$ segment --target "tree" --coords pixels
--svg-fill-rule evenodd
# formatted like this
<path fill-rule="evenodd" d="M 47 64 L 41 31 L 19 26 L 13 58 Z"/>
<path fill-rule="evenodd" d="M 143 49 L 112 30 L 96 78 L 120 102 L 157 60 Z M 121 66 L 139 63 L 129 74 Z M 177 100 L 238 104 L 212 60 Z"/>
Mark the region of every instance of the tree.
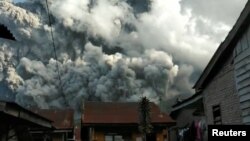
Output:
<path fill-rule="evenodd" d="M 153 126 L 151 124 L 151 119 L 150 115 L 151 109 L 149 100 L 145 97 L 142 97 L 139 103 L 139 130 L 142 132 L 143 136 L 143 141 L 146 141 L 146 135 L 152 131 Z"/>

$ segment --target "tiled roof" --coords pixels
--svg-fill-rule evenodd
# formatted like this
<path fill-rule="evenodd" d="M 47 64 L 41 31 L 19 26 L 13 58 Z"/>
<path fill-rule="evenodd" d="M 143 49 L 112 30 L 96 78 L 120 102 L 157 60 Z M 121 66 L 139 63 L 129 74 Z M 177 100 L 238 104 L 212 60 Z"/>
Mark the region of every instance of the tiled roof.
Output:
<path fill-rule="evenodd" d="M 86 124 L 135 124 L 139 123 L 139 119 L 138 104 L 137 102 L 128 102 L 124 103 L 114 102 L 86 102 L 84 108 L 84 112 L 82 117 L 82 121 L 83 125 Z M 150 103 L 151 109 L 151 123 L 154 124 L 158 124 L 156 123 L 163 124 L 168 124 L 175 123 L 175 121 L 171 119 L 171 117 L 164 113 L 162 113 L 157 105 L 153 103 Z"/>
<path fill-rule="evenodd" d="M 53 121 L 53 126 L 57 129 L 73 129 L 74 127 L 74 111 L 71 109 L 62 109 L 64 110 L 58 109 L 32 109 L 33 112 L 38 114 Z"/>

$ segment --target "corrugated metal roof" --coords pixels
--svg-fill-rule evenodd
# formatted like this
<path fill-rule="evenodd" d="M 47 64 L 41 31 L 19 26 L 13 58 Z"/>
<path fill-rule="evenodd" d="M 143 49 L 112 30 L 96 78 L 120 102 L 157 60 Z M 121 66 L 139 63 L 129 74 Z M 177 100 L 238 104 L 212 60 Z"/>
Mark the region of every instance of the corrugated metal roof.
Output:
<path fill-rule="evenodd" d="M 71 109 L 32 109 L 32 111 L 40 115 L 53 121 L 53 126 L 57 129 L 73 129 L 74 127 L 74 111 Z"/>
<path fill-rule="evenodd" d="M 45 128 L 52 128 L 52 125 L 50 120 L 44 117 L 29 110 L 19 105 L 14 102 L 6 101 L 1 101 L 0 99 L 0 112 L 1 116 L 0 117 L 0 121 L 4 122 L 3 118 L 4 120 L 7 117 L 9 121 L 11 119 L 13 122 L 12 125 L 13 123 L 17 124 L 31 125 L 32 128 L 40 127 Z M 16 120 L 15 123 L 14 120 L 15 120 Z"/>
<path fill-rule="evenodd" d="M 124 103 L 118 102 L 86 102 L 84 108 L 84 112 L 82 118 L 83 125 L 84 124 L 135 124 L 139 123 L 139 119 L 138 104 L 137 102 L 128 102 Z M 151 120 L 152 124 L 161 123 L 159 124 L 164 124 L 175 123 L 175 121 L 171 119 L 171 117 L 164 113 L 162 113 L 157 105 L 153 103 L 150 103 L 151 109 Z"/>

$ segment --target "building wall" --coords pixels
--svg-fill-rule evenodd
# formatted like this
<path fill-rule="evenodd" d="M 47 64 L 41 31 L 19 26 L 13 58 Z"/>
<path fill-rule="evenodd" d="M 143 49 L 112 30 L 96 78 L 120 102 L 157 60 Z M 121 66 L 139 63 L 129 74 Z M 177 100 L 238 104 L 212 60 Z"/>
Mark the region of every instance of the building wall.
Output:
<path fill-rule="evenodd" d="M 169 134 L 169 138 L 168 136 L 169 141 L 177 141 L 178 139 L 177 138 L 178 132 L 177 128 L 172 128 L 171 130 L 170 128 Z"/>
<path fill-rule="evenodd" d="M 234 65 L 236 84 L 237 91 L 240 98 L 240 103 L 242 111 L 242 115 L 243 123 L 246 124 L 250 124 L 250 27 L 248 27 L 248 28 L 238 41 L 238 42 L 234 51 Z"/>
<path fill-rule="evenodd" d="M 52 137 L 52 141 L 65 141 L 64 136 L 65 135 L 61 134 L 57 133 L 59 134 L 53 134 Z"/>
<path fill-rule="evenodd" d="M 174 120 L 176 120 L 176 127 L 181 128 L 183 128 L 188 125 L 191 125 L 194 120 L 193 112 L 197 109 L 193 108 L 187 109 L 189 108 L 185 109 L 182 109 L 179 113 L 178 117 Z"/>
<path fill-rule="evenodd" d="M 170 141 L 178 141 L 178 130 L 187 126 L 187 125 L 191 125 L 191 124 L 194 119 L 193 113 L 195 110 L 195 108 L 189 108 L 191 109 L 186 108 L 188 109 L 182 109 L 179 111 L 178 112 L 178 116 L 175 118 L 174 119 L 176 122 L 176 126 L 174 126 L 169 132 L 170 136 L 169 140 L 170 138 Z"/>
<path fill-rule="evenodd" d="M 105 138 L 104 133 L 99 131 L 100 132 L 96 131 L 95 133 L 94 140 L 92 141 L 105 141 Z"/>
<path fill-rule="evenodd" d="M 167 135 L 165 132 L 161 131 L 162 132 L 158 132 L 156 135 L 156 141 L 164 141 L 164 135 L 168 136 Z"/>
<path fill-rule="evenodd" d="M 166 132 L 162 131 L 160 131 L 156 133 L 156 141 L 164 141 L 165 137 L 167 138 L 167 132 L 165 131 Z M 138 132 L 139 133 L 134 132 L 132 135 L 132 141 L 137 141 L 141 139 L 142 139 L 142 134 Z"/>
<path fill-rule="evenodd" d="M 15 136 L 12 135 L 16 135 L 16 134 L 15 130 L 10 130 L 7 134 L 1 135 L 0 140 L 1 141 L 6 141 L 6 140 L 9 136 L 13 136 L 12 138 L 7 140 L 10 141 L 18 141 L 18 140 L 17 136 Z"/>
<path fill-rule="evenodd" d="M 179 135 L 179 131 L 184 130 L 185 130 L 191 126 L 193 122 L 197 121 L 195 122 L 205 121 L 205 117 L 202 113 L 202 115 L 193 115 L 193 114 L 197 109 L 198 105 L 197 107 L 186 107 L 178 111 L 178 116 L 175 118 L 174 118 L 176 121 L 176 126 L 175 126 L 169 130 L 170 137 L 170 141 L 178 141 Z M 201 133 L 203 135 L 201 135 L 205 140 L 202 141 L 206 141 L 207 137 L 206 139 L 207 130 L 206 130 L 202 128 Z M 198 100 L 200 101 L 203 99 Z M 205 122 L 204 124 L 206 124 Z"/>
<path fill-rule="evenodd" d="M 222 124 L 241 124 L 242 122 L 240 106 L 239 102 L 239 98 L 237 94 L 236 89 L 234 75 L 233 55 L 231 54 L 230 56 L 224 64 L 221 69 L 216 75 L 203 90 L 204 98 L 204 108 L 206 116 L 207 122 L 209 124 L 213 124 L 213 114 L 212 107 L 219 104 L 221 109 Z"/>
<path fill-rule="evenodd" d="M 99 130 L 100 131 L 96 130 L 95 130 L 93 135 L 92 137 L 92 141 L 105 141 L 105 136 L 104 132 Z M 167 137 L 167 131 L 163 132 L 165 131 L 160 131 L 156 133 L 156 141 L 164 141 L 164 137 Z M 130 135 L 132 135 L 132 141 L 137 141 L 141 139 L 142 139 L 142 134 L 138 132 L 134 132 Z"/>
<path fill-rule="evenodd" d="M 136 132 L 132 133 L 132 141 L 137 141 L 135 140 L 142 137 L 143 136 L 139 133 Z"/>
<path fill-rule="evenodd" d="M 68 140 L 73 138 L 67 138 L 67 133 L 70 133 L 68 132 L 62 132 L 54 131 L 56 132 L 51 132 L 44 130 L 40 131 L 37 131 L 31 132 L 32 140 L 35 141 L 40 141 L 46 139 L 50 140 L 51 138 L 51 141 L 66 141 Z"/>

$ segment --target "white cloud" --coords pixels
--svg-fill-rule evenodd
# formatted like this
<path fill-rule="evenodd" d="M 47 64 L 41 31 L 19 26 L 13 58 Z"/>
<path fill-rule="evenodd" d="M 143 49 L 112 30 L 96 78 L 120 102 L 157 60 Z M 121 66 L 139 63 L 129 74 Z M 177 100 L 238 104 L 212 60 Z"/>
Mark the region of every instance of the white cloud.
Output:
<path fill-rule="evenodd" d="M 210 1 L 202 0 L 183 0 L 180 2 L 184 11 L 188 9 L 190 9 L 194 15 L 195 16 L 200 16 L 209 20 L 211 20 L 214 22 L 219 23 L 221 22 L 227 25 L 232 26 L 235 22 L 240 14 L 241 11 L 244 7 L 247 1 L 248 0 L 229 0 L 231 1 L 225 0 L 208 0 Z"/>

